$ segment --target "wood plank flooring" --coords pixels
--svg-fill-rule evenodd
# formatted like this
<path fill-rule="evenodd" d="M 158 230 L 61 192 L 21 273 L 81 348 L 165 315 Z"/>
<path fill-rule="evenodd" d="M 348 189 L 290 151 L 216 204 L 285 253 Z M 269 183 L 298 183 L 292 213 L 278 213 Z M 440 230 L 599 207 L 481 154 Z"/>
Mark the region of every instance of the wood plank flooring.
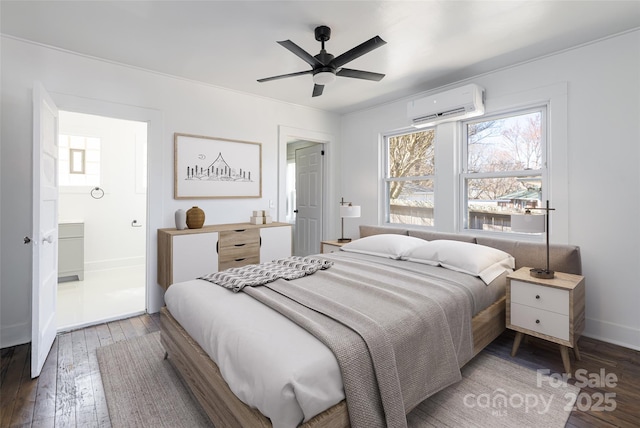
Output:
<path fill-rule="evenodd" d="M 111 427 L 95 350 L 98 347 L 159 330 L 159 314 L 151 314 L 112 322 L 61 334 L 57 337 L 40 377 L 34 380 L 30 380 L 30 347 L 28 344 L 0 350 L 0 396 L 1 402 L 0 427 Z M 610 373 L 618 377 L 616 386 L 587 385 L 582 391 L 567 423 L 566 428 L 603 427 L 640 427 L 640 352 L 583 337 L 579 340 L 582 361 L 572 361 L 573 370 L 583 369 L 587 371 L 582 379 L 571 379 L 569 383 L 583 382 L 591 374 Z M 563 368 L 558 346 L 536 339 L 530 339 L 521 345 L 517 357 L 510 357 L 514 334 L 507 330 L 484 351 L 532 369 L 549 369 L 553 373 L 560 373 Z M 606 393 L 615 394 L 611 398 L 615 404 L 615 410 L 606 412 L 607 402 L 598 402 L 598 397 Z M 563 398 L 564 393 L 560 393 L 558 398 Z"/>
<path fill-rule="evenodd" d="M 1 374 L 0 394 L 1 402 L 0 427 L 111 427 L 110 421 L 95 350 L 97 348 L 130 338 L 144 335 L 159 330 L 159 314 L 140 316 L 90 327 L 61 334 L 57 336 L 39 378 L 30 380 L 30 344 L 2 349 L 0 357 Z"/>

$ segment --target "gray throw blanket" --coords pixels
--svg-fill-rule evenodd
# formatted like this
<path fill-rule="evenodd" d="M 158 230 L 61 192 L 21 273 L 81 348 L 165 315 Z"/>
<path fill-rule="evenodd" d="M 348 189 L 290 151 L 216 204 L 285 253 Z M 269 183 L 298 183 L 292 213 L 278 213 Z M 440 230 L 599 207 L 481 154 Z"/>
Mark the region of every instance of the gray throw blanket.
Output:
<path fill-rule="evenodd" d="M 330 269 L 293 281 L 273 281 L 262 287 L 246 287 L 244 292 L 276 310 L 306 329 L 334 352 L 341 370 L 351 425 L 355 427 L 407 427 L 406 414 L 427 397 L 461 379 L 459 368 L 472 357 L 471 306 L 467 293 L 445 280 L 430 279 L 416 273 L 387 267 L 368 261 L 331 256 L 336 264 Z"/>
<path fill-rule="evenodd" d="M 260 264 L 253 264 L 247 265 L 237 268 L 232 268 L 222 271 L 202 276 L 196 279 L 202 279 L 232 290 L 237 292 L 248 286 L 255 286 L 262 285 L 280 279 L 290 280 L 299 278 L 312 274 L 321 269 L 328 269 L 334 263 L 318 257 L 303 257 L 293 256 L 288 258 L 276 260 Z"/>

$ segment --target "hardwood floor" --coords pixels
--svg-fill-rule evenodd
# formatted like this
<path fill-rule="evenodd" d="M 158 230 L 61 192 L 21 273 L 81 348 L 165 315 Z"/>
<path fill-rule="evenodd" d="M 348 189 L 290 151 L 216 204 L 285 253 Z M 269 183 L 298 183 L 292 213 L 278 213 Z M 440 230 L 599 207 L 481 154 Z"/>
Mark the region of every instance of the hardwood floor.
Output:
<path fill-rule="evenodd" d="M 159 330 L 159 314 L 140 316 L 90 327 L 61 334 L 56 339 L 39 378 L 30 380 L 30 344 L 2 349 L 0 357 L 1 369 L 0 395 L 1 399 L 0 427 L 111 427 L 95 350 L 95 348 L 150 333 Z"/>
<path fill-rule="evenodd" d="M 0 392 L 1 404 L 0 427 L 111 427 L 95 351 L 98 347 L 159 330 L 159 314 L 135 317 L 61 334 L 57 337 L 40 377 L 34 380 L 30 380 L 30 357 L 28 344 L 1 350 Z M 640 352 L 584 337 L 580 339 L 581 361 L 572 360 L 572 370 L 586 370 L 580 379 L 572 378 L 569 383 L 586 383 L 590 375 L 606 373 L 617 377 L 616 387 L 595 385 L 595 380 L 584 386 L 576 404 L 578 409 L 572 411 L 566 427 L 640 427 Z M 512 358 L 510 354 L 514 336 L 512 331 L 507 331 L 487 347 L 485 351 L 532 369 L 549 369 L 553 373 L 560 373 L 563 368 L 559 348 L 555 345 L 533 338 L 521 345 L 517 356 Z M 598 404 L 598 397 L 603 397 L 605 393 L 616 394 Z M 603 410 L 612 406 L 612 402 L 616 405 L 613 411 Z"/>

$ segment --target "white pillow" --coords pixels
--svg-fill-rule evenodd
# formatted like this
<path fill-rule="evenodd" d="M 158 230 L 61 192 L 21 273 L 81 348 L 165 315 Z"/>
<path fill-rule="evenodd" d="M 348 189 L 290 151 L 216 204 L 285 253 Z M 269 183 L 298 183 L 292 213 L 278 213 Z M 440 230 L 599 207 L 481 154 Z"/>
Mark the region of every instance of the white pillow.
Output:
<path fill-rule="evenodd" d="M 406 259 L 410 261 L 432 265 L 439 265 L 445 268 L 479 277 L 487 284 L 491 282 L 505 271 L 512 271 L 515 267 L 515 259 L 509 254 L 498 249 L 477 244 L 447 240 L 435 240 L 415 248 L 407 254 Z"/>
<path fill-rule="evenodd" d="M 355 240 L 342 246 L 340 250 L 351 252 L 371 255 L 394 259 L 403 259 L 413 249 L 419 246 L 423 245 L 427 242 L 419 238 L 411 237 L 406 235 L 392 234 L 380 234 L 378 235 L 373 235 Z"/>

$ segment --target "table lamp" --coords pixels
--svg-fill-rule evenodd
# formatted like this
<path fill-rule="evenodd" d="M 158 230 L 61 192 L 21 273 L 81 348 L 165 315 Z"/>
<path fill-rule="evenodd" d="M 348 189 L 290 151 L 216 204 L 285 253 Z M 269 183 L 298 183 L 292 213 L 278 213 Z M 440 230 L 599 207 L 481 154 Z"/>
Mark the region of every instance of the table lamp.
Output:
<path fill-rule="evenodd" d="M 352 202 L 345 202 L 343 197 L 341 198 L 340 205 L 340 215 L 342 224 L 341 231 L 341 237 L 337 242 L 349 242 L 352 240 L 349 238 L 344 238 L 344 218 L 355 218 L 360 217 L 361 213 L 360 206 L 352 205 Z"/>
<path fill-rule="evenodd" d="M 533 277 L 545 279 L 550 279 L 554 278 L 554 271 L 550 270 L 549 261 L 549 212 L 556 209 L 549 207 L 549 202 L 547 199 L 545 208 L 527 208 L 524 214 L 511 214 L 511 229 L 513 232 L 532 233 L 542 233 L 546 231 L 546 268 L 532 268 L 529 274 Z M 544 210 L 546 215 L 533 215 L 530 210 Z"/>

